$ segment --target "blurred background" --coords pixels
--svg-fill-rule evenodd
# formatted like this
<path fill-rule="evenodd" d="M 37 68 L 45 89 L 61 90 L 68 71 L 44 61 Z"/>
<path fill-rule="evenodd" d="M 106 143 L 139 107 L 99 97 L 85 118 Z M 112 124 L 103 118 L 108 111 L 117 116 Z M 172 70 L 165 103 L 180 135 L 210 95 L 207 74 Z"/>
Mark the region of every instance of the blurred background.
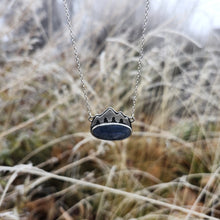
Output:
<path fill-rule="evenodd" d="M 74 56 L 62 0 L 0 0 L 0 219 L 44 220 L 107 219 L 157 220 L 170 219 L 220 219 L 220 89 L 220 0 L 171 0 L 167 1 L 157 0 L 150 1 L 150 10 L 145 39 L 142 80 L 138 89 L 138 97 L 132 136 L 126 140 L 113 142 L 99 140 L 92 137 Z M 93 115 L 101 112 L 109 106 L 130 116 L 138 61 L 140 40 L 144 15 L 144 0 L 111 0 L 107 1 L 95 0 L 72 0 L 68 2 L 74 32 L 76 36 L 78 50 Z M 64 178 L 59 180 L 49 177 L 49 173 L 63 177 L 84 180 L 85 184 L 72 183 Z M 137 198 L 137 194 L 141 196 L 162 203 L 156 203 Z M 99 185 L 107 186 L 106 191 L 100 190 Z M 129 197 L 123 194 L 124 190 L 131 193 Z M 88 186 L 87 181 L 98 185 Z M 37 168 L 40 175 L 34 173 Z M 111 189 L 118 189 L 115 194 Z"/>

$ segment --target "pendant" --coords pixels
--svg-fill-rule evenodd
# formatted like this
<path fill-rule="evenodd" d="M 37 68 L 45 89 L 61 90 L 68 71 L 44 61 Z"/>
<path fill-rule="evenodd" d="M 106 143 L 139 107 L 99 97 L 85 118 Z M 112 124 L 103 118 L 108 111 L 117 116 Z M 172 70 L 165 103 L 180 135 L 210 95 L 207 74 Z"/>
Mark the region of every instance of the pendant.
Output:
<path fill-rule="evenodd" d="M 123 112 L 116 112 L 113 108 L 109 107 L 102 114 L 94 116 L 94 117 L 91 123 L 91 131 L 92 135 L 99 139 L 106 140 L 121 140 L 126 138 L 130 136 L 132 132 L 132 128 L 130 118 L 122 113 Z"/>

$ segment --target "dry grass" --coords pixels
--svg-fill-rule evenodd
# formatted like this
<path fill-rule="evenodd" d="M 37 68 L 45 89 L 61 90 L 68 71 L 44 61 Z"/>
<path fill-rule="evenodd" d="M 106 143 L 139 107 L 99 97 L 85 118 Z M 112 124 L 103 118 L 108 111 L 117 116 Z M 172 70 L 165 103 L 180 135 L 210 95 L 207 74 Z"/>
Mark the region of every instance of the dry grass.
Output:
<path fill-rule="evenodd" d="M 0 9 L 1 17 L 6 20 L 0 32 L 1 40 L 7 34 L 9 41 L 6 45 L 2 40 L 0 79 L 0 165 L 1 176 L 0 183 L 0 219 L 57 219 L 61 220 L 90 219 L 121 219 L 156 220 L 170 219 L 220 219 L 220 190 L 219 186 L 220 172 L 220 144 L 219 140 L 220 124 L 219 104 L 220 100 L 220 47 L 210 45 L 203 47 L 197 42 L 184 35 L 168 29 L 166 25 L 147 30 L 143 74 L 140 86 L 133 134 L 131 138 L 118 142 L 101 141 L 93 138 L 89 132 L 89 125 L 80 88 L 80 80 L 73 62 L 72 51 L 68 30 L 62 25 L 55 31 L 53 21 L 49 16 L 47 29 L 40 23 L 45 13 L 36 11 L 41 5 L 41 1 L 11 1 L 6 10 Z M 77 35 L 82 67 L 86 77 L 86 82 L 93 111 L 102 112 L 108 105 L 129 114 L 138 58 L 138 41 L 139 37 L 136 33 L 140 26 L 133 13 L 140 8 L 140 4 L 128 14 L 125 6 L 123 12 L 119 8 L 108 15 L 108 20 L 96 16 L 92 22 L 88 20 L 85 27 L 84 15 L 94 12 L 90 4 L 73 17 Z M 47 42 L 42 48 L 35 50 L 43 41 Z M 22 27 L 27 27 L 29 31 L 21 33 Z M 132 3 L 126 7 L 131 9 Z"/>

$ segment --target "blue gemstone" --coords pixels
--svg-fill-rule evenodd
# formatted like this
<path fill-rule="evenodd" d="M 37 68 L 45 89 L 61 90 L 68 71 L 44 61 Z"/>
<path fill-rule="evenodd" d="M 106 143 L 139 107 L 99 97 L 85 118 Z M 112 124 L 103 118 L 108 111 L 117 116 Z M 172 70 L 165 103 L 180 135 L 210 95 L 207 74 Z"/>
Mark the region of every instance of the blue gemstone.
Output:
<path fill-rule="evenodd" d="M 132 128 L 127 125 L 122 124 L 118 123 L 102 123 L 102 124 L 94 126 L 91 130 L 91 133 L 97 138 L 105 140 L 121 140 L 126 138 L 130 136 L 132 131 L 131 129 Z"/>

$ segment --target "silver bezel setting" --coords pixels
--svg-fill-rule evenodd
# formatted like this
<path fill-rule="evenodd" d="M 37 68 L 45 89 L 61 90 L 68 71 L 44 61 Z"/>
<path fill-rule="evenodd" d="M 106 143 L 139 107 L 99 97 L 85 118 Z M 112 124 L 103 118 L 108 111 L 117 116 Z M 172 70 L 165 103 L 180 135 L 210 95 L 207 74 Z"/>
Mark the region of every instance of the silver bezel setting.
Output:
<path fill-rule="evenodd" d="M 132 132 L 132 128 L 130 118 L 122 113 L 121 111 L 117 112 L 111 107 L 109 107 L 101 114 L 94 116 L 94 117 L 91 123 L 91 133 L 97 138 L 107 140 L 121 140 L 130 136 Z M 103 132 L 103 134 L 97 135 L 97 130 L 99 130 L 99 132 Z"/>

